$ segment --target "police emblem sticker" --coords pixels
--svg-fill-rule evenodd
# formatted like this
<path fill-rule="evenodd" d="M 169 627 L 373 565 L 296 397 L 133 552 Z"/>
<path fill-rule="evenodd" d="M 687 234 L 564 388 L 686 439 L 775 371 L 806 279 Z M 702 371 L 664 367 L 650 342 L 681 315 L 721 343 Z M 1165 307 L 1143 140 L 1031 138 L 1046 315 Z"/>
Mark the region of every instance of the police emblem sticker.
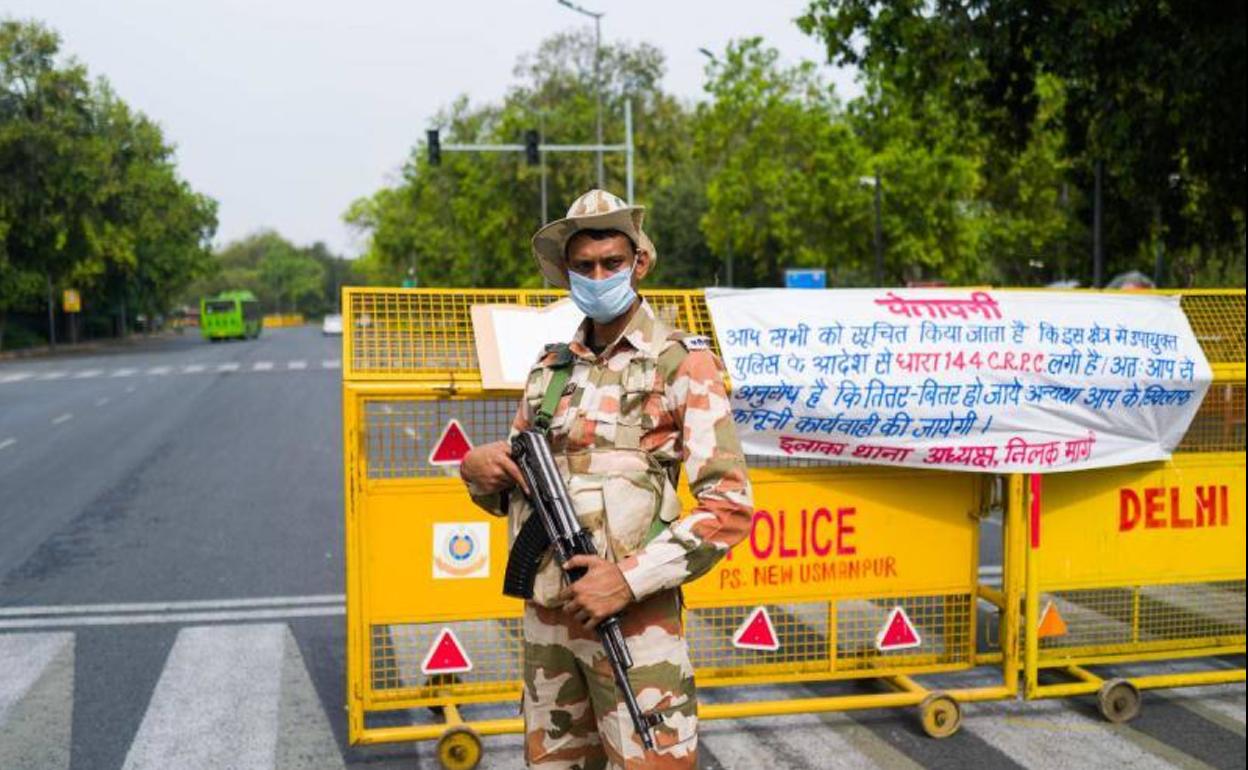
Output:
<path fill-rule="evenodd" d="M 490 540 L 490 528 L 488 523 L 433 523 L 433 579 L 489 578 L 490 570 L 489 544 Z"/>

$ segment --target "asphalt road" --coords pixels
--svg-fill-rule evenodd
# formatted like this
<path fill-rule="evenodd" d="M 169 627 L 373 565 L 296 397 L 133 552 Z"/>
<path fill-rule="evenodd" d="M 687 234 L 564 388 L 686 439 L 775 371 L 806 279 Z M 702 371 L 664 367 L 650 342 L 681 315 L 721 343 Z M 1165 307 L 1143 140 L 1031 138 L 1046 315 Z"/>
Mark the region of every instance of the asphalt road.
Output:
<path fill-rule="evenodd" d="M 193 336 L 154 339 L 90 354 L 0 361 L 0 768 L 238 767 L 438 767 L 430 744 L 361 749 L 345 746 L 340 377 L 340 341 L 308 328 L 268 331 L 257 341 L 209 344 Z M 1112 727 L 1101 721 L 1089 699 L 968 706 L 963 731 L 944 742 L 923 737 L 910 713 L 883 711 L 706 723 L 702 729 L 704 768 L 1053 766 L 1244 767 L 1244 686 L 1148 693 L 1143 714 L 1129 725 Z M 484 767 L 520 766 L 518 737 L 487 738 Z M 855 684 L 760 688 L 745 697 L 780 698 L 845 691 Z M 999 524 L 989 521 L 984 525 L 982 560 L 987 576 L 999 562 Z M 473 709 L 480 716 L 514 715 L 510 704 Z M 744 696 L 736 691 L 704 690 L 708 702 Z M 1206 666 L 1244 666 L 1241 658 L 1202 662 Z"/>

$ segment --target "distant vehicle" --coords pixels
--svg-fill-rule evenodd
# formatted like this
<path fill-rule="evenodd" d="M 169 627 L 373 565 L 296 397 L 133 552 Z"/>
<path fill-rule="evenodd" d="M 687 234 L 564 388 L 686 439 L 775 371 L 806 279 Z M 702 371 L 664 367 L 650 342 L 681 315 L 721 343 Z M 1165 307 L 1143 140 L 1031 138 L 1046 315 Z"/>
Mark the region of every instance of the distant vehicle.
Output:
<path fill-rule="evenodd" d="M 263 319 L 259 302 L 250 291 L 225 291 L 214 297 L 201 298 L 200 306 L 200 326 L 203 337 L 213 342 L 223 339 L 246 339 L 259 337 L 263 326 Z"/>
<path fill-rule="evenodd" d="M 329 314 L 324 317 L 322 327 L 323 335 L 341 335 L 343 331 L 341 314 Z"/>

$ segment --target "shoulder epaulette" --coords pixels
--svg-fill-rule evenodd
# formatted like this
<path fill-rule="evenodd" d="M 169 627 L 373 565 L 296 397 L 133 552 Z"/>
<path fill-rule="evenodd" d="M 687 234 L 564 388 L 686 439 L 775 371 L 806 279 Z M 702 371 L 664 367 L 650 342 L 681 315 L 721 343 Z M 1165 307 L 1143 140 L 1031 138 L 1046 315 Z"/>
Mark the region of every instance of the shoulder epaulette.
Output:
<path fill-rule="evenodd" d="M 546 366 L 557 367 L 561 367 L 571 363 L 573 356 L 568 343 L 551 343 L 546 345 L 541 359 Z"/>
<path fill-rule="evenodd" d="M 701 335 L 685 334 L 680 336 L 679 340 L 684 347 L 690 352 L 708 350 L 712 350 L 712 342 L 709 336 Z"/>

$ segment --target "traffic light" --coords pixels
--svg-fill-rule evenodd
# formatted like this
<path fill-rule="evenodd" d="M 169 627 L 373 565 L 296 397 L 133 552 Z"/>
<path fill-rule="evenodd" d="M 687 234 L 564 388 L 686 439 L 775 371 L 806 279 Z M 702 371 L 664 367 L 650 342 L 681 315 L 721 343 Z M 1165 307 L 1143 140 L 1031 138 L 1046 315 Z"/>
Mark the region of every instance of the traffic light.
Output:
<path fill-rule="evenodd" d="M 439 129 L 427 130 L 427 156 L 429 165 L 434 166 L 440 165 L 441 155 L 441 150 L 439 134 Z"/>
<path fill-rule="evenodd" d="M 539 165 L 541 161 L 539 150 L 539 134 L 537 130 L 527 130 L 525 133 L 525 154 L 527 165 Z"/>

